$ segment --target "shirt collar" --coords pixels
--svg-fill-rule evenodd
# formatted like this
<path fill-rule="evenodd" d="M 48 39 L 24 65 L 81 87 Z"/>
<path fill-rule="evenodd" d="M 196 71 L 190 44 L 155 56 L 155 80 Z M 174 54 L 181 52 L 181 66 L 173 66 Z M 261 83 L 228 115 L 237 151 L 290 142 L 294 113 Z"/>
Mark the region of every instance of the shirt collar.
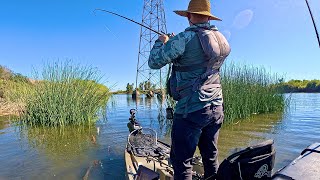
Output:
<path fill-rule="evenodd" d="M 185 29 L 187 31 L 193 29 L 195 29 L 199 27 L 203 27 L 209 29 L 213 29 L 218 30 L 216 26 L 212 25 L 209 24 L 211 23 L 198 23 L 196 24 L 191 26 Z"/>

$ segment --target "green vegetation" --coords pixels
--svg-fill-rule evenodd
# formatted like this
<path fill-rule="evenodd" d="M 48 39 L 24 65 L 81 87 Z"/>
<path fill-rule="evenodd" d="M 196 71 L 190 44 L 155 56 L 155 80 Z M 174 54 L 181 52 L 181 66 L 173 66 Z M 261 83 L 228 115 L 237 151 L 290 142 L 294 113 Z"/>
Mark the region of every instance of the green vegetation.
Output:
<path fill-rule="evenodd" d="M 127 83 L 126 90 L 127 95 L 128 94 L 132 94 L 134 89 L 134 84 L 133 83 L 131 84 Z"/>
<path fill-rule="evenodd" d="M 101 78 L 98 74 L 96 69 L 91 67 L 82 67 L 78 65 L 72 65 L 70 61 L 63 63 L 55 63 L 46 65 L 41 73 L 35 72 L 35 79 L 33 84 L 28 81 L 19 81 L 19 83 L 12 81 L 6 85 L 10 91 L 5 90 L 5 95 L 8 101 L 19 104 L 21 109 L 20 117 L 23 123 L 33 126 L 54 126 L 81 125 L 90 124 L 96 121 L 99 117 L 99 115 L 105 115 L 105 109 L 109 94 L 109 89 L 103 85 L 98 83 Z"/>
<path fill-rule="evenodd" d="M 276 87 L 282 92 L 287 93 L 304 92 L 312 93 L 313 92 L 320 92 L 320 80 L 291 80 L 287 82 L 283 82 L 283 80 L 280 80 L 278 84 L 276 84 Z"/>
<path fill-rule="evenodd" d="M 254 114 L 261 114 L 279 112 L 283 112 L 286 105 L 286 101 L 283 94 L 279 93 L 278 89 L 274 87 L 274 85 L 278 79 L 276 76 L 269 73 L 263 68 L 261 68 L 243 65 L 236 65 L 233 63 L 231 63 L 224 66 L 223 65 L 221 78 L 222 78 L 223 93 L 225 110 L 225 122 L 232 122 L 237 119 L 243 119 L 248 118 Z"/>
<path fill-rule="evenodd" d="M 127 91 L 123 90 L 117 90 L 119 91 L 109 92 L 112 94 L 128 94 Z"/>
<path fill-rule="evenodd" d="M 151 83 L 150 81 L 143 81 L 145 82 L 140 82 L 138 87 L 137 89 L 140 94 L 147 94 L 151 91 L 155 92 L 159 92 L 161 91 L 160 89 L 156 89 L 156 85 Z M 126 90 L 119 90 L 111 93 L 114 94 L 131 94 L 133 93 L 135 88 L 134 87 L 134 83 L 127 83 L 126 88 Z"/>
<path fill-rule="evenodd" d="M 31 85 L 31 83 L 28 78 L 19 74 L 14 73 L 10 70 L 2 66 L 0 66 L 0 116 L 9 115 L 18 115 L 21 109 L 21 105 L 22 104 L 17 101 L 10 101 L 10 98 L 13 99 L 14 97 L 12 96 L 10 97 L 11 91 L 14 90 L 9 87 L 15 86 L 19 87 L 20 83 L 25 85 L 22 87 L 27 87 Z M 24 88 L 19 89 L 18 87 L 17 90 L 22 91 Z"/>
<path fill-rule="evenodd" d="M 2 82 L 6 81 L 19 82 L 29 82 L 29 79 L 26 77 L 18 73 L 14 73 L 10 70 L 5 67 L 4 67 L 0 65 L 0 83 L 2 80 Z"/>
<path fill-rule="evenodd" d="M 5 80 L 6 80 L 10 79 L 13 75 L 13 73 L 8 69 L 0 65 L 0 79 Z"/>
<path fill-rule="evenodd" d="M 24 122 L 31 125 L 54 126 L 81 125 L 91 123 L 98 119 L 98 112 L 102 110 L 103 113 L 105 109 L 109 91 L 105 86 L 97 83 L 101 78 L 95 74 L 97 74 L 95 69 L 91 68 L 77 66 L 73 66 L 68 63 L 62 64 L 55 63 L 47 65 L 42 73 L 41 82 L 34 86 L 33 94 L 26 99 L 26 105 L 25 112 L 22 117 Z"/>

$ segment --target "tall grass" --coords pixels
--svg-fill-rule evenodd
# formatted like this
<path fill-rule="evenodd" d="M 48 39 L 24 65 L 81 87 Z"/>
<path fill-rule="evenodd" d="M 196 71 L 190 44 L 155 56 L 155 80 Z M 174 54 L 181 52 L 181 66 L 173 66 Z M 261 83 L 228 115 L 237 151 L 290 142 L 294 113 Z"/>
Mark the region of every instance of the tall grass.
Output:
<path fill-rule="evenodd" d="M 225 122 L 233 122 L 237 119 L 244 119 L 249 117 L 254 114 L 263 114 L 268 113 L 283 112 L 286 105 L 286 101 L 284 95 L 280 93 L 276 90 L 273 85 L 277 83 L 278 79 L 277 75 L 267 72 L 265 68 L 261 67 L 256 67 L 231 63 L 229 63 L 222 67 L 222 72 L 221 76 L 222 80 L 223 93 L 225 110 Z"/>
<path fill-rule="evenodd" d="M 77 65 L 73 65 L 70 61 L 63 63 L 49 63 L 45 65 L 43 71 L 39 73 L 40 72 L 35 71 L 35 75 L 36 81 L 28 94 L 24 96 L 23 100 L 25 104 L 24 112 L 21 116 L 22 121 L 26 124 L 33 126 L 51 126 L 55 127 L 59 126 L 91 124 L 99 118 L 100 113 L 104 114 L 109 92 L 108 88 L 98 83 L 101 77 L 95 68 Z"/>

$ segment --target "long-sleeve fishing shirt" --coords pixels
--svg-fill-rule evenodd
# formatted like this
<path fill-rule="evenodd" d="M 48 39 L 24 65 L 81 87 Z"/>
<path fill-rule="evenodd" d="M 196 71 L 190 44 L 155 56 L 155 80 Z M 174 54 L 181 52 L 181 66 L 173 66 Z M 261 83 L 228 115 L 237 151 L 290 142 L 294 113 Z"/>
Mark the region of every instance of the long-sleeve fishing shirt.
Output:
<path fill-rule="evenodd" d="M 188 27 L 186 30 L 171 38 L 169 40 L 165 45 L 159 40 L 156 41 L 150 53 L 148 64 L 151 69 L 159 69 L 172 62 L 178 66 L 188 66 L 194 64 L 198 64 L 206 61 L 204 52 L 201 45 L 196 33 L 191 28 L 197 28 L 197 26 L 209 28 L 217 28 L 212 26 L 208 23 L 201 23 Z M 198 93 L 193 93 L 190 98 L 184 98 L 178 101 L 175 108 L 175 113 L 179 114 L 190 113 L 201 109 L 212 104 L 217 105 L 223 105 L 222 93 L 220 98 L 215 99 L 211 101 L 200 101 Z M 191 80 L 197 78 L 207 71 L 204 69 L 197 69 L 197 70 L 186 72 L 176 72 L 177 81 L 177 85 L 183 85 Z"/>

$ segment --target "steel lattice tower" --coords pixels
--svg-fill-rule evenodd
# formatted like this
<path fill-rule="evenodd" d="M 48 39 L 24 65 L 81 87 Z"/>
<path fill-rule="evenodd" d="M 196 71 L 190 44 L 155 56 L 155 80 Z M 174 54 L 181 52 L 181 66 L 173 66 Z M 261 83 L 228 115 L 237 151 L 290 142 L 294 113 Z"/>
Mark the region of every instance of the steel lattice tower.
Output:
<path fill-rule="evenodd" d="M 153 46 L 155 41 L 157 40 L 159 35 L 141 26 L 139 48 L 137 68 L 136 81 L 136 88 L 139 87 L 139 83 L 150 82 L 153 86 L 154 84 L 156 89 L 163 89 L 167 72 L 167 67 L 165 67 L 160 70 L 153 70 L 149 68 L 148 64 L 148 60 L 150 52 Z M 142 17 L 142 21 L 141 23 L 159 32 L 167 33 L 165 14 L 164 9 L 163 0 L 144 0 L 143 12 Z"/>

